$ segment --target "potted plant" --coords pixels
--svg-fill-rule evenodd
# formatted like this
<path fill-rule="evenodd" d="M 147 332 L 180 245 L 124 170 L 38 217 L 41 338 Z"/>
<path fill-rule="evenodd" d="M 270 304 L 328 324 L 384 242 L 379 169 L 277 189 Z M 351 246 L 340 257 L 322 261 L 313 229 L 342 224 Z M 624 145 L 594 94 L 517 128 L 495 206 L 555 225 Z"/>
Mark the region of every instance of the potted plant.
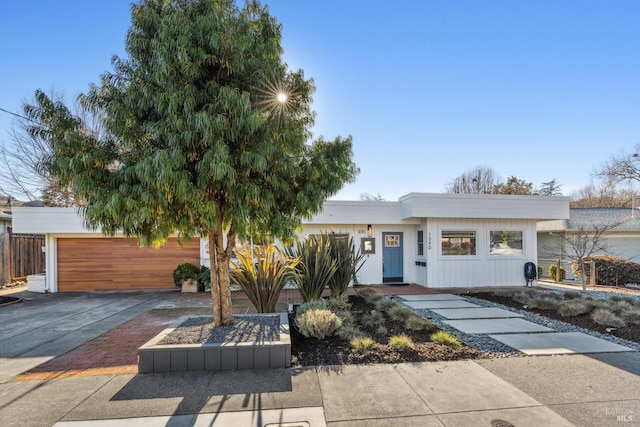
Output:
<path fill-rule="evenodd" d="M 173 274 L 174 283 L 178 286 L 182 288 L 182 292 L 198 292 L 198 276 L 200 271 L 198 267 L 192 264 L 188 263 L 178 265 L 174 271 Z"/>

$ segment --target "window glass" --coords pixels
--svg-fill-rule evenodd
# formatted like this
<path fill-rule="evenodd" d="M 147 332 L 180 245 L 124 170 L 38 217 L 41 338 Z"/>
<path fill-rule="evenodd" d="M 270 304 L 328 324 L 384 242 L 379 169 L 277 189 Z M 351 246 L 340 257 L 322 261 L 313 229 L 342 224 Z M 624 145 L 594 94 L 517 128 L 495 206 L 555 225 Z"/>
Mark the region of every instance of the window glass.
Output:
<path fill-rule="evenodd" d="M 422 230 L 418 230 L 417 233 L 417 255 L 419 256 L 423 256 L 424 254 L 424 231 Z"/>
<path fill-rule="evenodd" d="M 442 255 L 476 255 L 476 231 L 442 231 L 441 236 Z"/>
<path fill-rule="evenodd" d="M 523 231 L 501 231 L 495 230 L 490 232 L 490 255 L 523 255 Z"/>

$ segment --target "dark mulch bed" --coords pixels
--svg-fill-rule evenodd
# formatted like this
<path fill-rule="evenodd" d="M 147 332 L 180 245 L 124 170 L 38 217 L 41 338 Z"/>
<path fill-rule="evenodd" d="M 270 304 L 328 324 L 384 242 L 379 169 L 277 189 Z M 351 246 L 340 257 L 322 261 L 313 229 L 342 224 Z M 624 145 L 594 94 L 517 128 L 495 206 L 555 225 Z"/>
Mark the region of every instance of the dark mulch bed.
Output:
<path fill-rule="evenodd" d="M 522 303 L 515 301 L 510 297 L 498 296 L 485 292 L 479 292 L 470 294 L 471 296 L 497 303 L 510 307 L 528 311 L 544 316 L 548 318 L 565 322 L 586 329 L 612 335 L 635 342 L 640 343 L 640 326 L 636 325 L 629 325 L 624 328 L 617 328 L 607 333 L 607 327 L 598 324 L 593 321 L 588 314 L 577 316 L 565 317 L 554 311 L 548 311 L 531 308 L 524 308 Z"/>
<path fill-rule="evenodd" d="M 435 331 L 415 331 L 407 330 L 401 322 L 393 321 L 384 316 L 384 325 L 388 330 L 387 335 L 377 335 L 375 329 L 364 326 L 359 321 L 362 314 L 369 313 L 375 308 L 359 296 L 350 296 L 349 301 L 352 305 L 351 311 L 354 315 L 355 325 L 365 334 L 376 341 L 378 345 L 373 348 L 358 350 L 353 348 L 348 340 L 336 336 L 332 336 L 322 340 L 304 337 L 296 328 L 294 316 L 290 313 L 289 317 L 292 345 L 292 366 L 311 366 L 380 363 L 391 363 L 475 359 L 488 357 L 483 353 L 469 346 L 452 347 L 430 341 L 429 335 Z M 390 336 L 406 334 L 415 342 L 415 349 L 396 350 L 387 345 Z"/>

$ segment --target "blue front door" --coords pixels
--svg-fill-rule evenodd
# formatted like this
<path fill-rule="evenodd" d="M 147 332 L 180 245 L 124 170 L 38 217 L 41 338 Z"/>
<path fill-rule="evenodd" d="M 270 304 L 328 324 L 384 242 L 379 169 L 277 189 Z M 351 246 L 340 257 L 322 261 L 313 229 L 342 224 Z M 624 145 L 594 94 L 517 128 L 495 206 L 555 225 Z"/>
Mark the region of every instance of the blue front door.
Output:
<path fill-rule="evenodd" d="M 403 282 L 403 233 L 399 232 L 382 232 L 383 248 L 383 283 L 392 282 Z"/>

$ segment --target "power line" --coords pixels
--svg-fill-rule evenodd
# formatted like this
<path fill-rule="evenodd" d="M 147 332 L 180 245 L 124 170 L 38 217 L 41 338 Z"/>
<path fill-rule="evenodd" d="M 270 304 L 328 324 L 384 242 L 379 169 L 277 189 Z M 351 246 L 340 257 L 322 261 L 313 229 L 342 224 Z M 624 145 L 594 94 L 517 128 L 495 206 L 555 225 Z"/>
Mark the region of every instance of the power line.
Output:
<path fill-rule="evenodd" d="M 32 119 L 29 118 L 13 112 L 0 107 L 0 111 L 4 112 L 22 119 L 37 123 L 37 122 Z"/>

